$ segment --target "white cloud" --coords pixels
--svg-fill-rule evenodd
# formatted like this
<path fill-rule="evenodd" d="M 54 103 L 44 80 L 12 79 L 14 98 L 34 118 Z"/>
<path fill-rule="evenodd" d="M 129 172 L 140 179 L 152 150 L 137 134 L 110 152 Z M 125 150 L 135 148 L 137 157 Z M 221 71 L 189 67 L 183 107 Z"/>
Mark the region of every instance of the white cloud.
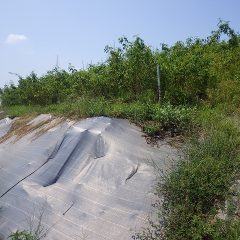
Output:
<path fill-rule="evenodd" d="M 10 44 L 14 44 L 24 41 L 28 39 L 25 35 L 19 34 L 9 34 L 6 39 L 5 42 L 5 43 Z"/>

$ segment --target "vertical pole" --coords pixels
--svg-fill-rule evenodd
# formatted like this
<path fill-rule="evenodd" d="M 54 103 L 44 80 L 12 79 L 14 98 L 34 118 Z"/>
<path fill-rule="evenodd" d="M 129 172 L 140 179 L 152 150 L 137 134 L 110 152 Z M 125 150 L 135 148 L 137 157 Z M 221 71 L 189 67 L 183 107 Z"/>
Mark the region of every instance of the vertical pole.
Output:
<path fill-rule="evenodd" d="M 159 104 L 161 101 L 161 90 L 160 86 L 161 88 L 160 83 L 160 68 L 158 63 L 157 68 L 157 74 L 158 88 L 158 98 Z"/>
<path fill-rule="evenodd" d="M 56 69 L 59 70 L 59 56 L 57 54 L 56 65 Z"/>

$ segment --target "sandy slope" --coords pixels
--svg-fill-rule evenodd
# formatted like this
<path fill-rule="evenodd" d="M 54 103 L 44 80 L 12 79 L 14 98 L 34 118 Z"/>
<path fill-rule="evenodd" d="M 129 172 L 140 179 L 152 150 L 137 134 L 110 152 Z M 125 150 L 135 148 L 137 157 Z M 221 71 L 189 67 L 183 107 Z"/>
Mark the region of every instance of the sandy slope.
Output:
<path fill-rule="evenodd" d="M 150 163 L 154 160 L 163 171 L 169 164 L 171 160 L 177 158 L 178 152 L 163 142 L 159 148 L 154 148 L 147 144 L 139 128 L 125 120 L 113 119 L 104 117 L 90 118 L 77 122 L 65 121 L 54 119 L 49 115 L 41 115 L 28 123 L 25 123 L 28 134 L 19 138 L 10 134 L 0 145 L 0 233 L 5 240 L 12 230 L 27 229 L 31 226 L 36 229 L 40 218 L 41 224 L 47 233 L 46 239 L 112 239 L 131 239 L 131 230 L 143 226 L 146 216 L 150 212 L 151 204 L 154 196 L 152 187 L 155 179 L 154 169 Z M 0 123 L 0 137 L 7 133 L 14 121 L 4 118 Z"/>

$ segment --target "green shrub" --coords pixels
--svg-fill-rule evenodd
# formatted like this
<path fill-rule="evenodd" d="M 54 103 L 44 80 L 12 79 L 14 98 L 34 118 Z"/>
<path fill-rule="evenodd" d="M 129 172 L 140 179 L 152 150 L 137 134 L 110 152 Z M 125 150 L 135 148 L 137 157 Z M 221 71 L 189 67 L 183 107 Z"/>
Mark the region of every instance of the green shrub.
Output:
<path fill-rule="evenodd" d="M 164 105 L 162 106 L 156 105 L 152 113 L 152 119 L 156 121 L 160 122 L 161 127 L 163 130 L 182 131 L 187 129 L 191 129 L 192 118 L 193 118 L 195 110 L 194 108 L 185 107 L 183 106 L 179 106 L 175 107 L 169 104 L 168 105 Z"/>
<path fill-rule="evenodd" d="M 154 136 L 158 135 L 160 130 L 159 125 L 153 124 L 148 124 L 148 123 L 143 126 L 143 131 L 149 135 L 150 136 Z"/>
<path fill-rule="evenodd" d="M 9 236 L 10 239 L 13 240 L 40 240 L 37 238 L 38 237 L 34 235 L 29 232 L 24 230 L 25 231 L 21 231 L 17 230 L 17 231 Z"/>

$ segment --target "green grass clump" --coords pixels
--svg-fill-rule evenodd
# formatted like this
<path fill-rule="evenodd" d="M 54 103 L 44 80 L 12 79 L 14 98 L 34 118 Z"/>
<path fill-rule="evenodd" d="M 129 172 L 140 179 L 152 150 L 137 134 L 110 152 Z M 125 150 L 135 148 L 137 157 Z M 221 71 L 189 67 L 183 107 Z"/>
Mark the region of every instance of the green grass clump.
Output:
<path fill-rule="evenodd" d="M 39 240 L 39 238 L 33 234 L 29 232 L 24 230 L 25 231 L 16 231 L 16 232 L 11 234 L 9 237 L 11 240 Z"/>

